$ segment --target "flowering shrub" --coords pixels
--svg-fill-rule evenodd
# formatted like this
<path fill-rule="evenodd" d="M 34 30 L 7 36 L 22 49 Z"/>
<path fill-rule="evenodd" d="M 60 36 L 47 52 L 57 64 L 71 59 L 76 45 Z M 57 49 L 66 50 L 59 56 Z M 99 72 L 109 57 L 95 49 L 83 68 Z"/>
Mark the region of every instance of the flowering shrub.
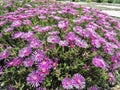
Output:
<path fill-rule="evenodd" d="M 119 40 L 120 28 L 120 23 L 116 20 L 108 15 L 97 10 L 92 8 L 88 8 L 77 4 L 69 3 L 65 4 L 61 3 L 39 2 L 32 0 L 32 2 L 26 1 L 12 1 L 2 7 L 0 18 L 0 43 L 1 41 L 0 48 L 0 86 L 2 89 L 13 90 L 54 90 L 73 89 L 82 90 L 80 89 L 89 90 L 100 90 L 109 89 L 112 84 L 113 86 L 116 82 L 116 75 L 115 71 L 119 69 L 120 65 L 120 44 Z"/>

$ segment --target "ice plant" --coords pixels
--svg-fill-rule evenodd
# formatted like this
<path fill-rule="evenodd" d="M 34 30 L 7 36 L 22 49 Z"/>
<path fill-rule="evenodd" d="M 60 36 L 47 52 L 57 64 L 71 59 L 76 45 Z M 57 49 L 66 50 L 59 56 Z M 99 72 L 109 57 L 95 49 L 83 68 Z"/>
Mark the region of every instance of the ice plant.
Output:
<path fill-rule="evenodd" d="M 73 86 L 77 89 L 83 89 L 85 86 L 85 79 L 82 75 L 77 73 L 78 74 L 74 74 L 74 76 L 72 78 L 73 82 Z"/>
<path fill-rule="evenodd" d="M 6 59 L 9 55 L 9 51 L 6 49 L 0 53 L 0 60 Z"/>
<path fill-rule="evenodd" d="M 96 65 L 94 66 L 99 67 L 103 69 L 107 69 L 107 65 L 103 59 L 102 58 L 94 57 L 92 61 L 93 65 Z"/>
<path fill-rule="evenodd" d="M 71 79 L 69 78 L 64 78 L 62 81 L 62 85 L 64 89 L 68 89 L 68 90 L 73 88 L 73 84 Z"/>
<path fill-rule="evenodd" d="M 115 72 L 120 69 L 120 22 L 112 17 L 96 9 L 87 7 L 74 3 L 49 2 L 49 0 L 21 0 L 23 1 L 15 0 L 10 0 L 10 2 L 4 2 L 3 6 L 1 6 L 0 21 L 0 27 L 1 31 L 0 32 L 0 89 L 5 90 L 13 89 L 18 90 L 22 89 L 23 90 L 29 89 L 30 90 L 64 90 L 62 89 L 68 90 L 75 89 L 80 90 L 84 89 L 93 90 L 103 89 L 109 90 L 110 86 L 114 85 L 117 80 L 119 80 L 115 78 L 119 75 Z"/>
<path fill-rule="evenodd" d="M 31 55 L 32 49 L 29 47 L 25 47 L 23 48 L 19 51 L 19 55 L 17 56 L 21 57 L 24 57 L 29 55 L 30 53 Z"/>
<path fill-rule="evenodd" d="M 38 72 L 34 71 L 33 71 L 28 75 L 27 79 L 27 83 L 35 87 L 37 87 L 41 84 L 39 83 L 43 83 L 42 82 L 44 78 L 44 77 L 38 74 Z"/>

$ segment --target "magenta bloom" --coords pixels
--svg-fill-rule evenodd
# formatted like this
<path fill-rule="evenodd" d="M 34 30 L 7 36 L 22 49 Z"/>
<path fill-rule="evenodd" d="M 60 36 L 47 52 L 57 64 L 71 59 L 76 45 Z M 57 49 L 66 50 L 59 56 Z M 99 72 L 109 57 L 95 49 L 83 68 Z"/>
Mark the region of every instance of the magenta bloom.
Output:
<path fill-rule="evenodd" d="M 115 78 L 112 72 L 109 72 L 108 75 L 108 80 L 110 84 L 114 84 L 115 80 Z"/>
<path fill-rule="evenodd" d="M 19 57 L 17 57 L 13 59 L 13 66 L 20 66 L 22 63 L 23 59 Z"/>
<path fill-rule="evenodd" d="M 30 41 L 30 47 L 35 48 L 40 48 L 38 47 L 42 46 L 42 41 L 38 40 L 40 39 L 34 38 Z"/>
<path fill-rule="evenodd" d="M 14 28 L 10 27 L 3 30 L 6 32 L 9 32 L 14 30 Z"/>
<path fill-rule="evenodd" d="M 22 39 L 23 38 L 28 41 L 29 41 L 34 38 L 34 33 L 31 31 L 29 31 L 25 33 L 22 35 Z"/>
<path fill-rule="evenodd" d="M 88 46 L 87 42 L 85 40 L 77 39 L 75 44 L 78 46 L 83 48 L 87 48 Z"/>
<path fill-rule="evenodd" d="M 5 50 L 0 53 L 0 60 L 5 59 L 8 57 L 10 53 L 9 52 L 6 48 Z"/>
<path fill-rule="evenodd" d="M 31 55 L 32 49 L 29 47 L 25 47 L 23 48 L 20 50 L 19 51 L 19 52 L 18 56 L 21 57 L 29 56 L 30 53 Z"/>
<path fill-rule="evenodd" d="M 45 66 L 44 66 L 40 68 L 39 66 L 38 70 L 39 74 L 43 76 L 45 76 L 49 74 L 49 67 Z"/>
<path fill-rule="evenodd" d="M 98 90 L 100 89 L 96 86 L 92 86 L 87 90 Z"/>
<path fill-rule="evenodd" d="M 23 60 L 23 65 L 26 67 L 33 67 L 31 66 L 35 63 L 34 62 L 31 58 L 26 58 L 24 62 Z"/>
<path fill-rule="evenodd" d="M 62 39 L 59 43 L 60 46 L 68 46 L 69 43 L 68 42 L 64 40 L 63 42 Z"/>
<path fill-rule="evenodd" d="M 48 36 L 47 41 L 47 42 L 55 44 L 53 43 L 59 43 L 60 39 L 60 37 L 58 36 Z"/>
<path fill-rule="evenodd" d="M 52 61 L 49 59 L 45 59 L 39 62 L 38 63 L 37 65 L 39 69 L 40 68 L 44 67 L 51 68 L 52 66 Z"/>
<path fill-rule="evenodd" d="M 21 38 L 23 36 L 24 32 L 15 32 L 12 36 L 13 39 Z"/>
<path fill-rule="evenodd" d="M 21 26 L 22 22 L 20 20 L 16 20 L 12 22 L 11 26 L 13 27 L 17 27 Z"/>
<path fill-rule="evenodd" d="M 58 31 L 52 31 L 47 33 L 50 35 L 57 35 L 61 33 Z"/>
<path fill-rule="evenodd" d="M 10 60 L 6 63 L 6 67 L 12 67 L 14 65 L 14 61 L 12 60 Z"/>
<path fill-rule="evenodd" d="M 33 60 L 38 62 L 43 60 L 45 57 L 45 55 L 43 51 L 39 50 L 38 50 L 33 53 L 32 58 Z"/>
<path fill-rule="evenodd" d="M 73 83 L 71 79 L 69 78 L 64 78 L 62 81 L 62 85 L 64 89 L 69 89 L 67 90 L 72 89 L 73 89 Z"/>
<path fill-rule="evenodd" d="M 75 42 L 76 38 L 76 36 L 74 32 L 68 32 L 66 36 L 67 37 L 65 37 L 68 42 Z"/>
<path fill-rule="evenodd" d="M 34 87 L 38 87 L 40 84 L 40 82 L 41 84 L 44 78 L 43 76 L 39 75 L 37 71 L 32 71 L 29 75 L 28 73 L 27 82 L 27 83 L 33 86 Z"/>
<path fill-rule="evenodd" d="M 58 27 L 61 29 L 66 30 L 69 24 L 68 25 L 68 21 L 61 21 L 58 23 Z"/>
<path fill-rule="evenodd" d="M 23 20 L 23 24 L 26 25 L 30 26 L 32 23 L 30 20 Z"/>
<path fill-rule="evenodd" d="M 107 69 L 107 66 L 104 60 L 101 58 L 94 57 L 92 61 L 92 64 L 96 66 L 97 67 L 99 67 L 103 69 Z"/>
<path fill-rule="evenodd" d="M 93 40 L 92 39 L 91 43 L 94 47 L 99 48 L 101 47 L 101 44 L 99 40 L 97 39 Z"/>
<path fill-rule="evenodd" d="M 73 79 L 72 77 L 73 81 L 73 86 L 77 89 L 83 89 L 85 86 L 85 81 L 84 77 L 80 74 L 76 73 L 78 74 L 74 74 Z"/>

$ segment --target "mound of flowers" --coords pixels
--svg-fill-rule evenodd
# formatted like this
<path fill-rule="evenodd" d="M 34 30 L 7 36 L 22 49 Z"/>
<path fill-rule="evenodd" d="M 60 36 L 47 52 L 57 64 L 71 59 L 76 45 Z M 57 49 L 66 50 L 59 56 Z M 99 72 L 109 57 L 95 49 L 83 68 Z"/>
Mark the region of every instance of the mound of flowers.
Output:
<path fill-rule="evenodd" d="M 72 3 L 61 3 L 39 2 L 34 0 L 31 2 L 28 0 L 23 1 L 11 1 L 6 4 L 4 4 L 1 10 L 0 21 L 0 85 L 1 89 L 10 90 L 61 90 L 65 89 L 82 90 L 100 90 L 109 89 L 111 86 L 116 84 L 116 78 L 117 74 L 115 72 L 119 69 L 120 65 L 120 41 L 119 43 L 120 37 L 120 22 L 111 17 L 110 16 L 95 9 L 82 6 Z"/>

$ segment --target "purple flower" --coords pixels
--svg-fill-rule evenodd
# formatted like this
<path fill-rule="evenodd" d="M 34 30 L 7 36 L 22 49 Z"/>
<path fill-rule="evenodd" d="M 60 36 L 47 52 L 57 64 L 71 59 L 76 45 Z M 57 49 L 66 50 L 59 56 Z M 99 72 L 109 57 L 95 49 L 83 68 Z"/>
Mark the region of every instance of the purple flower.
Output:
<path fill-rule="evenodd" d="M 75 26 L 73 29 L 75 33 L 80 34 L 78 35 L 84 36 L 84 32 L 83 28 L 79 26 Z"/>
<path fill-rule="evenodd" d="M 68 25 L 68 21 L 61 21 L 58 23 L 58 27 L 61 29 L 66 30 L 69 24 Z"/>
<path fill-rule="evenodd" d="M 117 52 L 116 54 L 116 58 L 120 60 L 120 52 Z"/>
<path fill-rule="evenodd" d="M 10 27 L 3 30 L 6 32 L 9 32 L 14 30 L 14 28 Z"/>
<path fill-rule="evenodd" d="M 24 32 L 15 32 L 12 36 L 13 39 L 21 38 L 23 36 Z"/>
<path fill-rule="evenodd" d="M 5 50 L 0 53 L 0 60 L 5 59 L 8 57 L 10 53 L 9 52 L 6 48 Z"/>
<path fill-rule="evenodd" d="M 6 24 L 6 21 L 1 21 L 0 24 L 0 26 L 2 26 Z"/>
<path fill-rule="evenodd" d="M 105 62 L 102 58 L 94 57 L 92 61 L 92 64 L 96 66 L 97 67 L 99 67 L 103 69 L 107 69 L 107 66 Z"/>
<path fill-rule="evenodd" d="M 41 84 L 39 83 L 43 83 L 42 82 L 44 78 L 44 77 L 37 73 L 39 72 L 36 71 L 32 71 L 32 72 L 28 74 L 27 81 L 27 83 L 33 86 L 33 87 L 37 87 Z"/>
<path fill-rule="evenodd" d="M 17 27 L 21 26 L 22 22 L 20 20 L 16 20 L 12 22 L 11 26 L 13 27 Z"/>
<path fill-rule="evenodd" d="M 68 42 L 64 40 L 63 42 L 62 39 L 59 43 L 60 46 L 68 46 L 69 43 Z"/>
<path fill-rule="evenodd" d="M 85 81 L 84 77 L 80 74 L 77 73 L 76 75 L 75 73 L 72 79 L 73 81 L 73 86 L 77 89 L 83 89 L 85 86 Z"/>
<path fill-rule="evenodd" d="M 30 26 L 32 23 L 30 20 L 23 20 L 23 24 L 26 25 Z"/>
<path fill-rule="evenodd" d="M 30 47 L 35 48 L 40 48 L 38 47 L 42 46 L 42 41 L 38 40 L 40 39 L 34 38 L 30 41 Z"/>
<path fill-rule="evenodd" d="M 18 56 L 21 57 L 29 56 L 30 53 L 31 55 L 32 49 L 29 47 L 25 47 L 23 48 L 20 50 L 19 51 L 19 52 Z"/>
<path fill-rule="evenodd" d="M 88 46 L 87 42 L 83 40 L 79 39 L 77 39 L 75 44 L 78 46 L 83 48 L 87 48 Z"/>
<path fill-rule="evenodd" d="M 23 60 L 23 65 L 26 67 L 33 67 L 31 66 L 35 63 L 34 62 L 31 58 L 26 58 L 24 62 Z"/>
<path fill-rule="evenodd" d="M 115 56 L 111 56 L 111 60 L 113 63 L 117 63 L 118 61 L 116 56 L 114 55 Z"/>
<path fill-rule="evenodd" d="M 21 37 L 28 41 L 30 41 L 32 38 L 33 40 L 34 34 L 32 31 L 28 31 L 30 32 L 23 33 Z"/>
<path fill-rule="evenodd" d="M 12 60 L 10 60 L 6 63 L 6 67 L 12 67 L 14 65 L 14 61 Z"/>
<path fill-rule="evenodd" d="M 67 37 L 65 37 L 68 42 L 75 42 L 76 38 L 76 36 L 74 32 L 68 32 L 66 36 Z"/>
<path fill-rule="evenodd" d="M 43 67 L 39 66 L 38 71 L 40 75 L 44 76 L 48 75 L 50 70 L 49 67 L 50 66 L 46 66 L 44 65 Z"/>
<path fill-rule="evenodd" d="M 36 26 L 35 26 L 32 28 L 36 31 L 41 32 L 46 32 L 51 30 L 53 28 L 50 26 L 41 27 L 38 25 Z"/>
<path fill-rule="evenodd" d="M 100 89 L 96 86 L 92 86 L 87 90 L 98 90 Z"/>
<path fill-rule="evenodd" d="M 56 35 L 61 33 L 58 31 L 52 31 L 47 33 L 50 35 Z"/>
<path fill-rule="evenodd" d="M 115 80 L 115 78 L 112 72 L 109 72 L 108 75 L 108 80 L 110 84 L 114 84 Z"/>
<path fill-rule="evenodd" d="M 22 63 L 23 59 L 19 57 L 17 57 L 13 59 L 13 66 L 20 66 Z"/>
<path fill-rule="evenodd" d="M 52 66 L 52 61 L 51 60 L 46 58 L 47 59 L 45 59 L 41 61 L 37 64 L 38 68 L 47 67 L 47 68 L 51 68 Z"/>
<path fill-rule="evenodd" d="M 45 55 L 43 51 L 39 50 L 38 50 L 34 52 L 32 56 L 32 59 L 38 62 L 43 60 L 45 57 Z"/>
<path fill-rule="evenodd" d="M 62 85 L 64 89 L 69 89 L 67 90 L 72 89 L 73 89 L 73 83 L 71 79 L 69 78 L 64 78 L 62 81 Z"/>
<path fill-rule="evenodd" d="M 48 36 L 47 41 L 48 42 L 54 44 L 55 43 L 59 43 L 60 39 L 60 37 L 58 36 Z"/>
<path fill-rule="evenodd" d="M 101 47 L 101 44 L 99 40 L 97 39 L 95 39 L 91 41 L 91 43 L 94 47 L 99 48 Z"/>

